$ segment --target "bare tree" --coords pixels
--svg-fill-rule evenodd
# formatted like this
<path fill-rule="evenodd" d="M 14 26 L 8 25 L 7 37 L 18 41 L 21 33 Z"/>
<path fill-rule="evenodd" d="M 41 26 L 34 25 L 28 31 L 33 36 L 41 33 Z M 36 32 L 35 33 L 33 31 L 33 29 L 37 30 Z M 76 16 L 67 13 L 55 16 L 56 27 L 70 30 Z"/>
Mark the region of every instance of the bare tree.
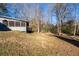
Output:
<path fill-rule="evenodd" d="M 58 35 L 61 35 L 61 29 L 63 17 L 66 15 L 67 11 L 67 9 L 66 4 L 58 3 L 55 5 L 56 14 L 57 20 L 57 29 Z"/>
<path fill-rule="evenodd" d="M 40 32 L 41 30 L 41 16 L 40 12 L 41 14 L 40 9 L 40 4 L 36 4 L 35 12 L 35 16 L 37 21 L 37 32 Z"/>
<path fill-rule="evenodd" d="M 75 16 L 74 27 L 74 34 L 73 32 L 74 36 L 76 35 L 77 27 L 77 17 L 76 10 L 77 12 L 76 4 L 74 4 L 75 12 Z"/>
<path fill-rule="evenodd" d="M 48 14 L 47 26 L 49 32 L 52 27 L 50 26 L 52 23 L 52 15 L 53 11 L 52 13 L 53 7 L 54 4 L 48 4 L 48 7 L 47 14 L 48 12 L 47 16 Z M 50 24 L 50 25 L 49 26 L 49 24 Z"/>
<path fill-rule="evenodd" d="M 15 3 L 11 5 L 13 5 L 14 15 L 15 13 L 15 18 L 26 19 L 27 20 L 30 16 L 30 9 L 29 4 L 24 3 L 20 3 L 20 4 Z"/>

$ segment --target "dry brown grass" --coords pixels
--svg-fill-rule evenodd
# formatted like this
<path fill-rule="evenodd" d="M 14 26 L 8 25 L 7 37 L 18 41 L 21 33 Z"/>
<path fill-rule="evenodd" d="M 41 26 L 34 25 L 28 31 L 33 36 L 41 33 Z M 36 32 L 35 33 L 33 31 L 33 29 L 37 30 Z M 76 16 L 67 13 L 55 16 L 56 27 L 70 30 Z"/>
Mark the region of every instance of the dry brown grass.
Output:
<path fill-rule="evenodd" d="M 15 31 L 11 31 L 9 32 L 0 32 L 0 55 L 30 55 L 28 56 L 33 55 L 44 55 L 42 56 L 47 55 L 79 55 L 79 48 L 71 44 L 57 38 L 53 36 L 49 36 L 54 34 L 48 33 L 30 33 L 32 34 L 28 33 L 21 32 Z"/>

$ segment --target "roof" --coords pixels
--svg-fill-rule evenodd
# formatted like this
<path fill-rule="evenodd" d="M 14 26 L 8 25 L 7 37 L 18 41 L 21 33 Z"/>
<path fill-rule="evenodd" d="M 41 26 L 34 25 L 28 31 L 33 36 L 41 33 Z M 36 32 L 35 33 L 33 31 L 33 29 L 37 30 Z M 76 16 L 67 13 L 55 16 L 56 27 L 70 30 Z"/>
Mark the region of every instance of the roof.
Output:
<path fill-rule="evenodd" d="M 0 14 L 0 18 L 4 18 L 8 19 L 12 20 L 10 19 L 20 21 L 24 21 L 28 22 L 28 20 L 21 19 L 9 17 L 7 16 L 1 16 Z"/>

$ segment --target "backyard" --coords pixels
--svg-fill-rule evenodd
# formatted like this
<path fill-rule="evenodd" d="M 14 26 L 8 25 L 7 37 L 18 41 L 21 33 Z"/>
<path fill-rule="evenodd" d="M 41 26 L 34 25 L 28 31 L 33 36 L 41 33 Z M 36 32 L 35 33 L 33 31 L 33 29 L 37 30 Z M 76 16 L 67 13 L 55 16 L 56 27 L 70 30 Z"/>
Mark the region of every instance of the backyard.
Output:
<path fill-rule="evenodd" d="M 17 31 L 0 31 L 0 55 L 13 55 L 14 56 L 19 55 L 23 56 L 21 55 L 26 56 L 37 56 L 35 55 L 41 56 L 39 55 L 45 56 L 49 56 L 47 55 L 52 56 L 63 56 L 61 55 L 68 56 L 66 55 L 71 56 L 76 56 L 74 55 L 78 56 L 77 55 L 79 56 L 79 46 L 75 45 L 77 44 L 69 43 L 73 41 L 68 42 L 70 41 L 63 40 L 62 38 L 57 38 L 54 34 L 47 32 L 49 33 L 40 33 L 42 32 L 38 33 L 36 32 L 32 33 L 28 33 Z M 77 40 L 76 42 L 79 44 L 79 43 Z"/>

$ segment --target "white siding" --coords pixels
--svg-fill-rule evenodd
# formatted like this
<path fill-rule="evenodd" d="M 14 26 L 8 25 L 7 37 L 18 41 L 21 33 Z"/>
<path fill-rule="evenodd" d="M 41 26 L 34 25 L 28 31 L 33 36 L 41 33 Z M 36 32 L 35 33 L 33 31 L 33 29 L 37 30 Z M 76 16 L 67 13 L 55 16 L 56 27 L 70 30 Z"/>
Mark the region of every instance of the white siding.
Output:
<path fill-rule="evenodd" d="M 26 31 L 26 27 L 8 27 L 12 30 L 16 30 L 21 31 Z"/>
<path fill-rule="evenodd" d="M 0 19 L 0 23 L 3 23 L 2 19 L 1 21 Z"/>

